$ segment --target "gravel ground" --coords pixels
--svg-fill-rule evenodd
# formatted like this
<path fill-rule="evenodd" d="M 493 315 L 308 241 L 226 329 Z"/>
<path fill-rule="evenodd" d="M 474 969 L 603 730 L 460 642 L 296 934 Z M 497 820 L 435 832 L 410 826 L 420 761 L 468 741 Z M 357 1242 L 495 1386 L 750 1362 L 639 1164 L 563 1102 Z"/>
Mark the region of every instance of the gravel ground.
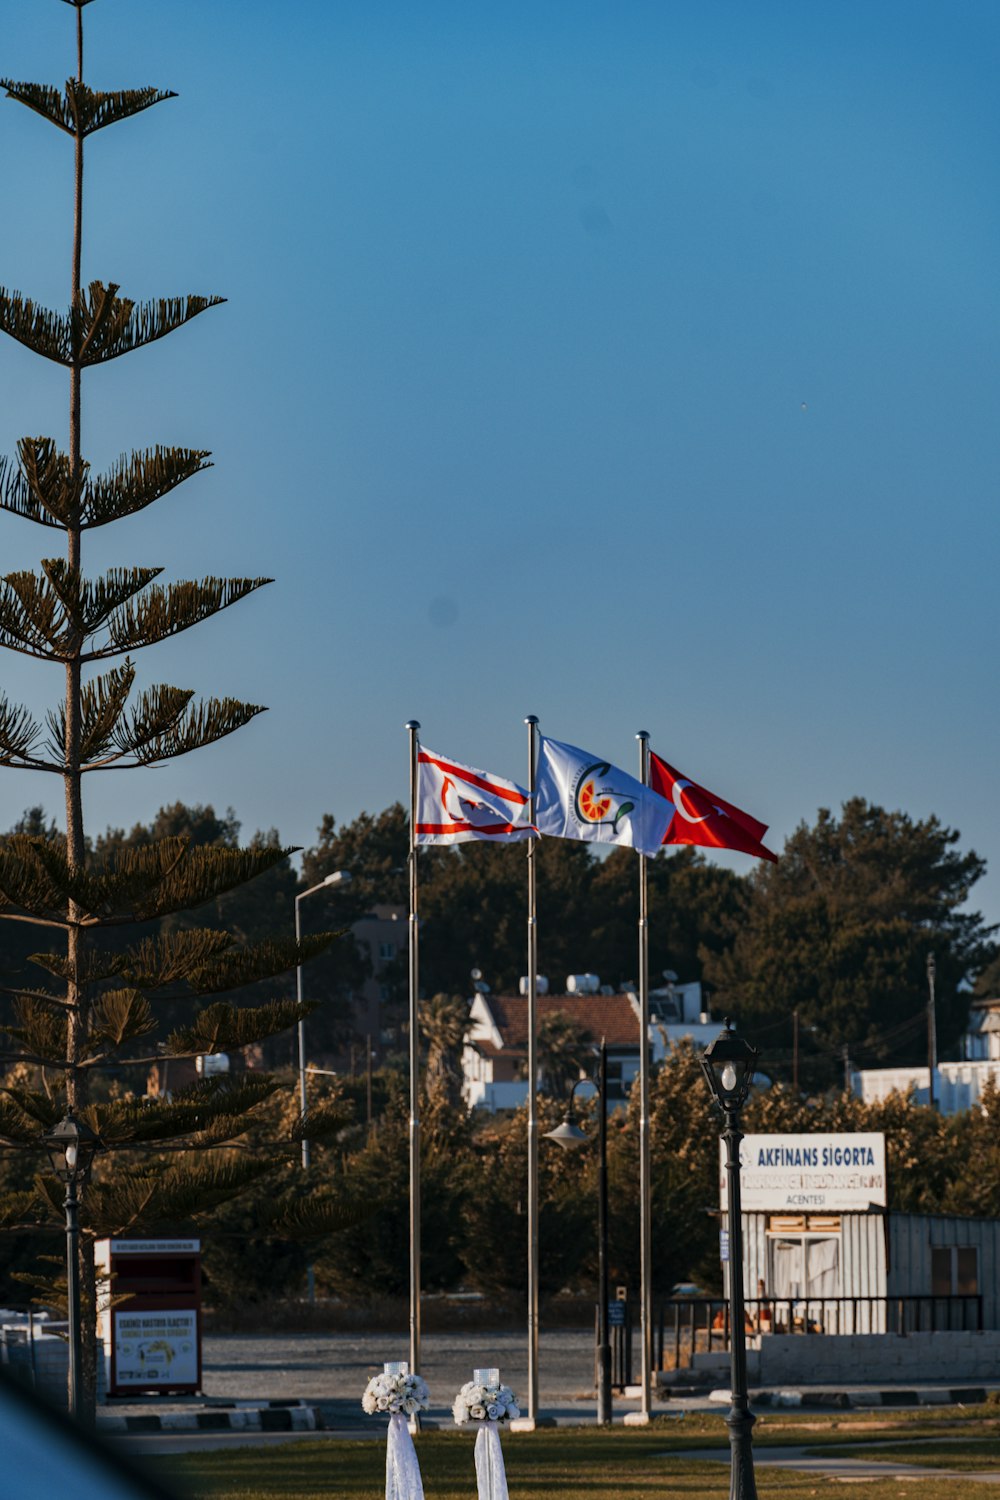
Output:
<path fill-rule="evenodd" d="M 206 1336 L 203 1348 L 203 1385 L 206 1398 L 237 1400 L 301 1399 L 325 1407 L 358 1402 L 367 1380 L 389 1360 L 408 1357 L 408 1341 L 405 1335 L 341 1333 L 252 1336 L 248 1335 Z M 525 1397 L 527 1377 L 527 1337 L 507 1331 L 495 1333 L 426 1334 L 422 1340 L 422 1372 L 428 1382 L 436 1406 L 431 1415 L 444 1414 L 456 1392 L 478 1366 L 497 1365 L 504 1381 Z M 547 1333 L 541 1341 L 539 1367 L 541 1408 L 594 1401 L 594 1347 L 592 1331 L 558 1331 Z"/>

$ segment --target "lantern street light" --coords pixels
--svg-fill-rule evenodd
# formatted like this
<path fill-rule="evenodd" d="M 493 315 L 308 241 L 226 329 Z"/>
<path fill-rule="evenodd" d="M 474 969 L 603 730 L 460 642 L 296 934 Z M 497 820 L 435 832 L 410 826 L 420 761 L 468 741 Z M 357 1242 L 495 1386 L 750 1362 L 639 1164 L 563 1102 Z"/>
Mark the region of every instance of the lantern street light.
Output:
<path fill-rule="evenodd" d="M 565 1149 L 577 1149 L 586 1142 L 587 1136 L 576 1124 L 573 1117 L 573 1102 L 576 1091 L 584 1082 L 596 1086 L 599 1103 L 598 1252 L 597 1422 L 604 1424 L 612 1422 L 611 1375 L 611 1352 L 609 1338 L 607 1121 L 607 1059 L 606 1042 L 602 1039 L 599 1053 L 598 1076 L 596 1080 L 585 1077 L 578 1079 L 571 1089 L 565 1117 L 560 1125 L 545 1135 Z"/>
<path fill-rule="evenodd" d="M 757 1049 L 736 1035 L 727 1017 L 724 1030 L 707 1048 L 700 1062 L 715 1101 L 723 1110 L 725 1121 L 724 1135 L 727 1151 L 729 1251 L 730 1357 L 731 1361 L 731 1404 L 726 1419 L 729 1430 L 731 1453 L 730 1500 L 757 1500 L 752 1451 L 752 1429 L 755 1419 L 749 1407 L 747 1381 L 740 1176 L 740 1111 L 748 1096 L 758 1057 Z"/>
<path fill-rule="evenodd" d="M 68 1402 L 70 1414 L 79 1421 L 83 1410 L 81 1383 L 82 1359 L 82 1334 L 80 1301 L 78 1188 L 89 1180 L 94 1157 L 102 1147 L 99 1137 L 71 1111 L 42 1138 L 55 1173 L 65 1185 L 68 1344 L 69 1360 Z"/>

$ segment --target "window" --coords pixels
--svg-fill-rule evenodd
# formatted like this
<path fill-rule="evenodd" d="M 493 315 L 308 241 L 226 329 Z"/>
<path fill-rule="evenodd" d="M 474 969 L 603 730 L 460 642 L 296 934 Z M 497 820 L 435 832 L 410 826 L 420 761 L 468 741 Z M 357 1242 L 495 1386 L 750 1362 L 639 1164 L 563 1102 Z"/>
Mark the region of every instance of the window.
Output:
<path fill-rule="evenodd" d="M 931 1247 L 932 1296 L 973 1295 L 978 1294 L 978 1251 L 976 1247 Z"/>
<path fill-rule="evenodd" d="M 397 951 L 395 942 L 389 941 L 379 943 L 379 960 L 388 961 L 394 959 Z"/>

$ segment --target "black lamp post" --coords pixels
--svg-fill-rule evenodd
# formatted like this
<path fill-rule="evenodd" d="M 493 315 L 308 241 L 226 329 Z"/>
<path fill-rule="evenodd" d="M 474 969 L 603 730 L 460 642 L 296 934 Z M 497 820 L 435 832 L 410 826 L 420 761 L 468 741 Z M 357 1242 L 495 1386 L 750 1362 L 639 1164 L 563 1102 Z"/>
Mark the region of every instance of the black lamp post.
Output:
<path fill-rule="evenodd" d="M 65 1186 L 68 1339 L 69 1361 L 69 1409 L 72 1416 L 79 1420 L 82 1414 L 81 1372 L 82 1368 L 82 1331 L 80 1311 L 78 1188 L 88 1181 L 95 1155 L 101 1147 L 100 1139 L 84 1122 L 77 1120 L 71 1111 L 42 1138 L 54 1170 Z"/>
<path fill-rule="evenodd" d="M 603 1425 L 612 1422 L 611 1373 L 611 1351 L 609 1337 L 607 1140 L 607 1059 L 606 1042 L 602 1039 L 599 1054 L 598 1077 L 596 1081 L 599 1102 L 598 1267 L 597 1421 Z M 577 1080 L 571 1090 L 563 1123 L 545 1135 L 565 1149 L 575 1149 L 586 1142 L 587 1136 L 573 1121 L 573 1102 L 577 1088 L 584 1083 L 595 1084 L 595 1080 L 583 1077 Z"/>
<path fill-rule="evenodd" d="M 724 1029 L 708 1047 L 701 1060 L 704 1074 L 725 1119 L 724 1137 L 727 1149 L 729 1249 L 729 1281 L 731 1376 L 731 1404 L 727 1417 L 731 1449 L 730 1500 L 757 1500 L 752 1451 L 752 1429 L 755 1419 L 749 1407 L 747 1383 L 739 1147 L 742 1137 L 739 1114 L 750 1089 L 758 1056 L 757 1049 L 735 1034 L 727 1018 Z"/>

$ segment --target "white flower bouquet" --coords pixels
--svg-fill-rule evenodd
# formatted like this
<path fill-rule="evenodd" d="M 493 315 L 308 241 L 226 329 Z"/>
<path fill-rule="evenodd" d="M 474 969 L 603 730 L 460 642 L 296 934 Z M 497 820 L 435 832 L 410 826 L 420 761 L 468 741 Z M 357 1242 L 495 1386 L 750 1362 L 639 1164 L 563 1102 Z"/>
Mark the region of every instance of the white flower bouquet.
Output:
<path fill-rule="evenodd" d="M 401 1372 L 384 1372 L 375 1376 L 369 1381 L 362 1398 L 362 1406 L 365 1413 L 372 1415 L 402 1415 L 410 1417 L 420 1411 L 430 1409 L 429 1392 L 426 1382 L 418 1375 Z"/>
<path fill-rule="evenodd" d="M 475 1379 L 464 1384 L 456 1396 L 453 1406 L 453 1416 L 456 1425 L 464 1425 L 470 1422 L 502 1421 L 518 1417 L 520 1412 L 513 1389 L 499 1382 L 498 1372 L 489 1372 L 497 1378 L 488 1380 Z"/>

